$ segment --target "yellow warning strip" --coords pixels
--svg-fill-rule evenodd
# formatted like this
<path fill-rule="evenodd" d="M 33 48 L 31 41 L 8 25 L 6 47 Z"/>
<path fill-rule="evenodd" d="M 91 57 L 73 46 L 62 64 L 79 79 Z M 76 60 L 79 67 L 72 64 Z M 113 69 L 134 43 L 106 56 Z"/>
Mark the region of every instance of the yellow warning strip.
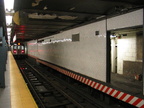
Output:
<path fill-rule="evenodd" d="M 38 108 L 38 107 L 29 90 L 23 78 L 17 65 L 14 59 L 12 54 L 10 53 L 12 52 L 8 52 L 10 64 L 10 86 L 11 102 L 11 108 Z"/>

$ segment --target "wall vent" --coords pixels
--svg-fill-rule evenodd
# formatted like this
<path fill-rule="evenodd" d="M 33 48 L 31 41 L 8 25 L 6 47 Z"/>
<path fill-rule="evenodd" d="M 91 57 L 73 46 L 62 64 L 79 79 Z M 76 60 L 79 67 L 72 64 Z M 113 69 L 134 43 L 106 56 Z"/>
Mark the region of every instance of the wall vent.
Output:
<path fill-rule="evenodd" d="M 80 41 L 80 34 L 73 34 L 72 37 L 72 42 Z"/>
<path fill-rule="evenodd" d="M 98 36 L 99 35 L 99 31 L 95 31 L 95 35 Z"/>

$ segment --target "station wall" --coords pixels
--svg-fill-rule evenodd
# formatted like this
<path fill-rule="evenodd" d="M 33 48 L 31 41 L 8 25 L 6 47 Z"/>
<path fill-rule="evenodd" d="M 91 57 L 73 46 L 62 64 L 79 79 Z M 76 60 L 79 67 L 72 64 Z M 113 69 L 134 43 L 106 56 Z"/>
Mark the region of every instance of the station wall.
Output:
<path fill-rule="evenodd" d="M 28 55 L 30 55 L 36 57 L 37 57 L 38 50 L 37 49 L 37 40 L 34 40 L 27 42 L 27 49 L 28 53 L 27 51 Z"/>
<path fill-rule="evenodd" d="M 124 14 L 114 17 L 107 19 L 107 30 L 112 30 L 125 28 L 130 27 L 138 26 L 143 25 L 143 9 L 139 9 L 141 10 L 137 10 L 129 13 Z"/>
<path fill-rule="evenodd" d="M 113 39 L 111 40 L 112 50 L 112 72 L 116 72 L 120 74 L 130 75 L 130 74 L 134 76 L 137 72 L 129 66 L 124 66 L 129 64 L 127 63 L 133 63 L 134 65 L 134 61 L 137 64 L 141 64 L 141 61 L 137 59 L 137 42 L 137 33 L 131 30 L 131 32 L 127 33 L 126 32 L 127 36 L 123 36 L 115 41 L 117 41 L 117 50 L 116 48 L 117 57 L 113 57 L 115 56 L 115 47 L 114 49 L 115 43 Z M 109 18 L 107 21 L 107 25 L 108 30 L 114 30 L 127 28 L 131 27 L 142 26 L 143 24 L 143 9 L 142 9 L 135 11 L 125 14 L 115 17 Z M 115 60 L 117 60 L 116 67 L 115 66 Z M 117 66 L 117 70 L 116 68 Z M 129 69 L 129 73 L 128 71 Z M 131 73 L 130 71 L 131 69 Z M 136 65 L 135 66 L 136 68 Z M 129 68 L 126 68 L 127 67 Z"/>
<path fill-rule="evenodd" d="M 116 73 L 123 74 L 123 62 L 126 61 L 135 61 L 137 60 L 136 53 L 136 33 L 127 33 L 127 36 L 122 36 L 119 38 L 115 37 L 117 38 L 111 39 L 111 55 L 112 63 L 111 61 L 112 67 L 112 72 Z"/>
<path fill-rule="evenodd" d="M 69 30 L 65 31 L 62 31 L 58 34 L 53 35 L 48 37 L 35 40 L 28 42 L 28 54 L 34 56 L 38 57 L 38 58 L 57 65 L 63 67 L 81 74 L 86 75 L 95 79 L 106 82 L 106 31 L 107 27 L 109 29 L 107 30 L 129 27 L 133 26 L 142 25 L 143 23 L 143 19 L 142 21 L 143 15 L 143 10 L 138 10 L 136 11 L 108 19 L 107 19 L 89 24 Z"/>
<path fill-rule="evenodd" d="M 55 64 L 66 68 L 74 71 L 102 81 L 106 81 L 106 72 L 105 74 L 106 68 L 106 36 L 105 38 L 106 34 L 105 20 L 103 21 L 102 21 L 91 24 L 66 31 L 52 36 L 52 38 L 46 39 L 44 40 L 46 41 L 38 44 L 38 50 L 42 50 L 40 51 L 42 52 L 38 53 L 38 58 L 42 59 Z M 56 40 L 62 40 L 64 39 L 72 39 L 71 41 L 61 42 L 52 43 L 48 44 L 42 44 L 47 42 L 51 41 L 52 42 Z M 73 40 L 72 38 L 75 34 L 79 35 L 79 40 L 77 41 Z M 99 31 L 100 34 L 98 35 L 95 34 L 95 31 Z"/>
<path fill-rule="evenodd" d="M 117 55 L 118 53 L 117 57 L 118 55 L 117 59 L 118 57 L 117 62 L 118 66 L 117 71 L 117 73 L 122 74 L 123 74 L 123 62 L 126 61 L 134 61 L 138 60 L 136 58 L 136 33 L 128 33 L 127 36 L 124 36 L 119 39 L 118 38 L 117 48 L 117 52 L 118 50 Z"/>

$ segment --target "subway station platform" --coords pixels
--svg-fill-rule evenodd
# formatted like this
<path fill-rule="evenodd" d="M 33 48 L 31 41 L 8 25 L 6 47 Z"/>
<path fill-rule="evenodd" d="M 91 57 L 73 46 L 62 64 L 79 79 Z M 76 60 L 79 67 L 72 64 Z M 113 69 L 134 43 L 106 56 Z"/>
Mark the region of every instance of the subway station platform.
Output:
<path fill-rule="evenodd" d="M 8 52 L 8 58 L 6 66 L 7 66 L 7 69 L 5 73 L 5 79 L 6 83 L 5 84 L 5 88 L 0 88 L 0 108 L 38 108 L 38 107 L 29 90 L 24 80 L 16 63 L 11 52 Z"/>
<path fill-rule="evenodd" d="M 130 94 L 138 97 L 144 99 L 143 90 L 142 86 L 143 88 L 143 82 L 130 77 L 129 77 L 115 73 L 111 73 L 111 84 L 110 84 L 112 87 L 117 89 L 126 93 L 129 93 Z"/>

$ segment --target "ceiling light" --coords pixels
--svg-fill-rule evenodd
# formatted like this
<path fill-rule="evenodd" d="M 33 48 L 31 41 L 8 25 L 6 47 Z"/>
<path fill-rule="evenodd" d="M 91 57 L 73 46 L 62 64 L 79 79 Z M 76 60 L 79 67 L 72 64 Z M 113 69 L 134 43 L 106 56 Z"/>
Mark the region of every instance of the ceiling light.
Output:
<path fill-rule="evenodd" d="M 7 33 L 7 34 L 9 37 L 11 33 Z"/>
<path fill-rule="evenodd" d="M 5 8 L 5 10 L 7 10 L 11 11 L 13 8 L 14 4 L 14 0 L 4 0 Z"/>
<path fill-rule="evenodd" d="M 12 19 L 14 11 L 13 9 L 14 5 L 14 0 L 4 0 L 5 13 L 7 13 L 5 15 L 7 28 L 8 38 L 8 42 L 10 45 L 10 41 L 11 35 L 10 37 L 11 31 L 10 25 L 11 27 L 12 25 Z M 9 27 L 8 28 L 8 26 L 9 26 Z"/>
<path fill-rule="evenodd" d="M 11 32 L 11 28 L 7 28 L 7 32 L 11 33 L 9 32 Z"/>
<path fill-rule="evenodd" d="M 12 16 L 6 16 L 6 21 L 7 25 L 10 25 L 12 22 Z"/>

